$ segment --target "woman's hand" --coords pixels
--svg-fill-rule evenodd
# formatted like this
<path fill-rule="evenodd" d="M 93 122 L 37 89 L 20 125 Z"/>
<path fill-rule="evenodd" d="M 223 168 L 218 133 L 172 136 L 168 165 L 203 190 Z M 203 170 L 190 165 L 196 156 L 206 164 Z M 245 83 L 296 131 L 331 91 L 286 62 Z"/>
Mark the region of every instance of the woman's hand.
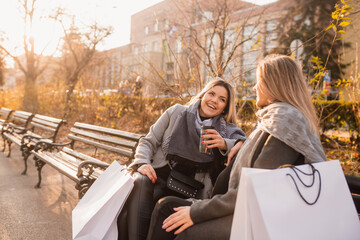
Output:
<path fill-rule="evenodd" d="M 225 141 L 217 131 L 213 129 L 208 129 L 204 131 L 208 134 L 202 136 L 203 143 L 207 145 L 207 148 L 211 149 L 212 148 L 218 148 L 225 151 L 227 150 L 227 146 Z"/>
<path fill-rule="evenodd" d="M 238 152 L 243 144 L 243 141 L 240 141 L 234 145 L 233 148 L 231 148 L 230 152 L 229 152 L 227 161 L 226 166 L 229 165 L 229 164 L 231 160 Z"/>
<path fill-rule="evenodd" d="M 176 212 L 171 215 L 166 219 L 164 220 L 162 228 L 166 230 L 166 232 L 169 232 L 177 228 L 178 228 L 175 232 L 174 234 L 176 235 L 182 232 L 186 229 L 190 227 L 194 224 L 190 216 L 190 206 L 184 206 L 175 208 L 174 209 Z"/>
<path fill-rule="evenodd" d="M 157 179 L 157 176 L 155 171 L 153 167 L 149 164 L 145 164 L 141 166 L 136 170 L 140 173 L 148 177 L 154 184 Z"/>

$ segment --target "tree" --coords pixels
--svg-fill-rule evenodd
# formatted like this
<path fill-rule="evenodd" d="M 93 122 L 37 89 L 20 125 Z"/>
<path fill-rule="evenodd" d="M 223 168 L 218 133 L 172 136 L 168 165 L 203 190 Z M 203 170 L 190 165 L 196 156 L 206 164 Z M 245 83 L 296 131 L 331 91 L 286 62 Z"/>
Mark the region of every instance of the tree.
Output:
<path fill-rule="evenodd" d="M 4 81 L 4 72 L 6 65 L 5 58 L 6 54 L 4 53 L 2 53 L 4 52 L 0 50 L 0 87 L 2 87 L 3 86 L 5 82 Z"/>
<path fill-rule="evenodd" d="M 293 40 L 298 39 L 303 42 L 304 52 L 302 57 L 305 71 L 307 72 L 309 79 L 314 74 L 313 67 L 318 68 L 324 65 L 326 69 L 331 71 L 331 75 L 332 81 L 331 85 L 334 86 L 337 80 L 341 78 L 343 73 L 343 69 L 347 66 L 340 62 L 340 56 L 343 42 L 335 40 L 337 32 L 335 31 L 325 31 L 330 24 L 333 12 L 335 11 L 338 0 L 298 0 L 288 9 L 287 13 L 280 22 L 279 27 L 285 31 L 280 32 L 279 39 L 280 46 L 275 51 L 291 55 L 290 44 Z M 315 91 L 321 85 L 322 77 L 314 85 Z M 345 42 L 344 47 L 349 46 Z"/>
<path fill-rule="evenodd" d="M 0 49 L 13 59 L 19 69 L 23 72 L 25 79 L 25 90 L 23 100 L 23 108 L 27 111 L 37 113 L 39 106 L 37 92 L 36 81 L 41 74 L 47 67 L 47 63 L 43 61 L 43 54 L 35 54 L 35 41 L 33 36 L 31 36 L 31 31 L 33 27 L 33 20 L 35 16 L 35 12 L 37 5 L 38 0 L 18 0 L 21 7 L 24 24 L 25 31 L 23 37 L 23 43 L 22 47 L 24 51 L 25 55 L 23 56 L 16 56 L 11 49 L 5 47 L 4 45 L 0 44 Z"/>
<path fill-rule="evenodd" d="M 63 9 L 58 8 L 53 18 L 60 23 L 64 34 L 61 51 L 61 57 L 59 64 L 61 71 L 64 75 L 66 95 L 65 102 L 65 116 L 69 111 L 70 103 L 73 92 L 83 72 L 91 61 L 96 52 L 96 48 L 101 41 L 102 41 L 112 33 L 112 27 L 104 27 L 100 26 L 96 23 L 84 26 L 81 28 L 75 24 L 75 17 L 66 14 Z M 68 25 L 67 22 L 70 16 L 71 21 Z"/>
<path fill-rule="evenodd" d="M 252 8 L 254 4 L 244 2 L 235 0 L 212 0 L 208 1 L 202 0 L 192 0 L 180 1 L 170 0 L 166 3 L 170 9 L 167 15 L 161 14 L 155 14 L 156 22 L 161 23 L 168 20 L 168 27 L 163 31 L 162 54 L 158 61 L 153 61 L 153 56 L 145 52 L 141 59 L 147 63 L 149 71 L 153 74 L 153 79 L 158 79 L 159 89 L 171 94 L 181 96 L 183 92 L 190 95 L 202 88 L 209 76 L 216 77 L 224 77 L 228 80 L 232 81 L 235 85 L 240 85 L 244 78 L 244 69 L 241 69 L 240 63 L 245 48 L 241 48 L 247 43 L 251 45 L 256 44 L 258 31 L 257 27 L 260 22 L 261 10 L 254 12 Z"/>

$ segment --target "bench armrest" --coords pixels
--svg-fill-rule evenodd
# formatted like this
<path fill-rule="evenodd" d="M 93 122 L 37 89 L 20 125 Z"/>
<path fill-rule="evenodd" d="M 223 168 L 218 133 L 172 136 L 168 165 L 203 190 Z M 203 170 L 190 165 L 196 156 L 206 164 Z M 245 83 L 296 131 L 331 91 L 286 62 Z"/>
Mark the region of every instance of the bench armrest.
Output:
<path fill-rule="evenodd" d="M 30 128 L 25 128 L 18 126 L 8 124 L 5 126 L 4 127 L 3 131 L 11 134 L 15 132 L 15 133 L 20 134 L 26 133 L 28 131 L 32 129 Z"/>
<path fill-rule="evenodd" d="M 34 150 L 36 152 L 41 149 L 44 150 L 50 150 L 50 151 L 54 148 L 59 147 L 63 147 L 71 144 L 71 142 L 62 144 L 58 143 L 54 143 L 45 141 L 40 141 L 36 143 Z"/>
<path fill-rule="evenodd" d="M 95 168 L 99 168 L 103 170 L 105 170 L 109 165 L 110 164 L 100 161 L 91 160 L 88 160 L 81 162 L 78 167 L 78 171 L 77 176 L 80 180 L 84 178 L 87 178 L 94 173 L 95 169 Z M 84 171 L 85 170 L 87 171 Z"/>
<path fill-rule="evenodd" d="M 22 137 L 21 142 L 22 146 L 26 141 L 26 143 L 30 143 L 32 140 L 33 139 L 39 140 L 44 139 L 50 139 L 53 137 L 38 137 L 30 134 L 26 134 Z"/>

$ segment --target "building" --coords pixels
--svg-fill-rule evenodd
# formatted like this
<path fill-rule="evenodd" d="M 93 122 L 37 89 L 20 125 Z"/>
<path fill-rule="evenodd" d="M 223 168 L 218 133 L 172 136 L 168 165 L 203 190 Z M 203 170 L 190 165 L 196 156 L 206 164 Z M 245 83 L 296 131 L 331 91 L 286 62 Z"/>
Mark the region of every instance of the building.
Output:
<path fill-rule="evenodd" d="M 100 54 L 106 56 L 110 55 L 113 57 L 107 57 L 98 75 L 101 88 L 114 88 L 117 84 L 125 81 L 134 82 L 137 76 L 142 76 L 144 83 L 144 89 L 143 94 L 147 96 L 183 96 L 192 95 L 204 86 L 211 76 L 219 76 L 233 83 L 240 97 L 254 95 L 252 87 L 255 83 L 255 71 L 257 63 L 274 49 L 278 44 L 277 40 L 279 31 L 286 31 L 286 29 L 280 29 L 278 24 L 280 19 L 285 15 L 287 10 L 294 4 L 294 0 L 280 0 L 274 3 L 261 6 L 246 2 L 236 0 L 224 1 L 222 5 L 218 5 L 219 1 L 209 0 L 185 0 L 181 1 L 165 0 L 131 16 L 131 41 L 129 45 L 107 51 Z M 354 24 L 354 30 L 348 32 L 349 38 L 354 39 L 353 49 L 346 52 L 347 58 L 351 66 L 352 72 L 358 72 L 359 63 L 356 49 L 358 38 L 354 37 L 358 30 Z M 116 58 L 114 52 L 119 52 Z"/>
<path fill-rule="evenodd" d="M 224 11 L 222 5 L 216 5 L 218 1 L 192 0 L 177 1 L 165 0 L 131 16 L 131 44 L 102 52 L 97 55 L 97 66 L 93 75 L 98 84 L 98 88 L 115 88 L 128 82 L 132 84 L 138 76 L 142 76 L 144 83 L 143 94 L 147 96 L 157 96 L 161 95 L 182 96 L 191 95 L 201 89 L 211 76 L 220 76 L 232 82 L 238 89 L 240 94 L 246 94 L 254 83 L 255 77 L 255 68 L 258 61 L 276 45 L 276 30 L 277 20 L 285 8 L 284 3 L 289 1 L 282 1 L 282 4 L 271 4 L 262 6 L 235 0 L 227 1 L 229 11 Z M 219 32 L 220 24 L 223 24 L 223 30 Z M 217 25 L 212 23 L 217 21 Z"/>

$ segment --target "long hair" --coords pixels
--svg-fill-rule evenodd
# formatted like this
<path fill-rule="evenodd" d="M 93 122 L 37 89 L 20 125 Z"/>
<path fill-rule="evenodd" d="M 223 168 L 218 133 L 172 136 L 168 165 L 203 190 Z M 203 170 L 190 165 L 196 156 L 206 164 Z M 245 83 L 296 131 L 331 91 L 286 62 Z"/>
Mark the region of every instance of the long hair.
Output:
<path fill-rule="evenodd" d="M 188 104 L 192 104 L 196 102 L 198 99 L 202 99 L 206 92 L 210 90 L 212 88 L 216 86 L 220 86 L 224 87 L 227 91 L 228 95 L 228 100 L 223 113 L 225 121 L 229 123 L 233 123 L 236 124 L 236 112 L 235 95 L 233 87 L 227 82 L 223 80 L 220 78 L 214 78 L 213 80 L 206 84 L 206 86 L 195 96 L 190 100 Z"/>
<path fill-rule="evenodd" d="M 316 131 L 318 134 L 318 119 L 309 90 L 308 90 L 304 75 L 303 75 L 301 66 L 292 58 L 284 55 L 270 55 L 258 64 L 258 81 L 262 81 L 264 89 L 269 96 L 271 102 L 279 101 L 287 103 L 295 107 L 302 112 L 308 121 L 311 132 Z"/>

